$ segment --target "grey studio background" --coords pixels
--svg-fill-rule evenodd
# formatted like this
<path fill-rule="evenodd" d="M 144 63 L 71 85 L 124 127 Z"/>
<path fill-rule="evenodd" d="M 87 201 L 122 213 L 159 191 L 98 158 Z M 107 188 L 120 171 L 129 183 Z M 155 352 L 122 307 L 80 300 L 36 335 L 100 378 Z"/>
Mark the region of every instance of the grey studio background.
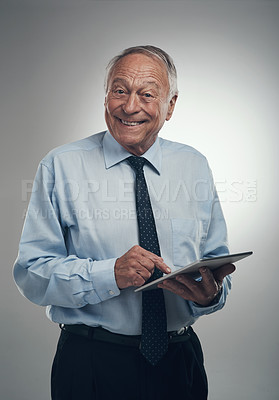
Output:
<path fill-rule="evenodd" d="M 233 289 L 225 309 L 198 321 L 196 328 L 203 344 L 209 381 L 210 400 L 274 400 L 279 398 L 278 379 L 278 205 L 278 76 L 279 2 L 266 0 L 258 1 L 239 0 L 147 1 L 33 0 L 0 0 L 1 82 L 1 339 L 1 368 L 0 397 L 4 400 L 50 400 L 49 382 L 50 370 L 60 329 L 45 317 L 44 309 L 29 302 L 17 291 L 12 278 L 12 266 L 15 259 L 34 174 L 41 158 L 53 147 L 88 136 L 105 128 L 103 105 L 104 94 L 103 87 L 104 69 L 110 58 L 125 47 L 140 44 L 153 44 L 161 47 L 171 54 L 177 66 L 180 95 L 173 118 L 165 126 L 161 133 L 163 137 L 192 145 L 206 155 L 212 168 L 228 225 L 231 252 L 254 250 L 254 256 L 239 263 L 233 278 Z"/>

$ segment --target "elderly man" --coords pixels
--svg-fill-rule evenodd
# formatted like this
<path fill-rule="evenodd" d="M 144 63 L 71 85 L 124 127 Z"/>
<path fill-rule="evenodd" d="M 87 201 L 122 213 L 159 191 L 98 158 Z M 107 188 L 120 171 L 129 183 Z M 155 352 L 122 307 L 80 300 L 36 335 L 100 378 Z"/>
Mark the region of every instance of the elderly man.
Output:
<path fill-rule="evenodd" d="M 61 333 L 52 369 L 52 400 L 79 400 L 119 398 L 123 400 L 152 399 L 169 399 L 179 395 L 181 399 L 207 399 L 207 382 L 200 343 L 191 326 L 200 316 L 217 311 L 224 306 L 230 287 L 230 274 L 235 268 L 230 263 L 213 273 L 206 268 L 200 269 L 201 279 L 196 280 L 181 274 L 175 279 L 164 281 L 159 288 L 141 293 L 134 293 L 136 288 L 157 277 L 186 265 L 199 258 L 228 254 L 226 226 L 206 158 L 189 146 L 157 138 L 164 123 L 171 118 L 177 99 L 176 70 L 172 60 L 163 50 L 153 46 L 140 46 L 127 49 L 110 61 L 106 79 L 105 117 L 108 130 L 51 151 L 40 163 L 34 183 L 33 190 L 20 244 L 20 251 L 14 267 L 15 280 L 23 295 L 35 303 L 47 307 L 47 315 L 53 321 L 60 324 Z"/>

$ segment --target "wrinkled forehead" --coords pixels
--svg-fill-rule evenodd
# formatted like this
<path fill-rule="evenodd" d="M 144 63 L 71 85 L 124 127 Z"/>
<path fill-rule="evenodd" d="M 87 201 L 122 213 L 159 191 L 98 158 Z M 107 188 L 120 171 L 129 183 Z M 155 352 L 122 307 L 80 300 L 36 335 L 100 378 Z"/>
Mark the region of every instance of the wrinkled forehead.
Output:
<path fill-rule="evenodd" d="M 109 81 L 109 86 L 114 82 L 118 80 L 124 80 L 138 82 L 142 81 L 153 85 L 159 87 L 163 86 L 164 88 L 169 86 L 167 70 L 162 60 L 155 56 L 151 56 L 140 53 L 130 54 L 120 59 L 115 65 L 110 72 Z"/>

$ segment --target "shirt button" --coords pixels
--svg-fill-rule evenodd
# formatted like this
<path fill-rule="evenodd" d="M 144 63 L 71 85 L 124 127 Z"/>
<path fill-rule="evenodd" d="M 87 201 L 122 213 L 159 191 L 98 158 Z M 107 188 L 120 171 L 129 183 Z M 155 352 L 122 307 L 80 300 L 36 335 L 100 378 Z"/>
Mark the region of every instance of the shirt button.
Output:
<path fill-rule="evenodd" d="M 112 295 L 114 295 L 115 294 L 113 290 L 109 290 L 109 294 Z"/>

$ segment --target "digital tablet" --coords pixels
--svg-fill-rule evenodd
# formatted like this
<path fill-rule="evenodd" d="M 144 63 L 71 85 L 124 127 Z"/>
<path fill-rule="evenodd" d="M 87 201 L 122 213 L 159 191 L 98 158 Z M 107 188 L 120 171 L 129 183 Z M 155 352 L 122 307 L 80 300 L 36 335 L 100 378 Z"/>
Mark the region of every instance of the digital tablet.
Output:
<path fill-rule="evenodd" d="M 189 274 L 191 277 L 196 278 L 200 277 L 199 268 L 203 267 L 207 267 L 211 270 L 214 270 L 226 264 L 234 263 L 240 260 L 253 254 L 252 250 L 247 252 L 237 253 L 228 255 L 208 258 L 201 259 L 194 262 L 171 273 L 165 275 L 149 283 L 143 285 L 134 290 L 135 292 L 139 292 L 144 290 L 155 289 L 159 283 L 167 279 L 171 279 L 180 274 Z"/>

